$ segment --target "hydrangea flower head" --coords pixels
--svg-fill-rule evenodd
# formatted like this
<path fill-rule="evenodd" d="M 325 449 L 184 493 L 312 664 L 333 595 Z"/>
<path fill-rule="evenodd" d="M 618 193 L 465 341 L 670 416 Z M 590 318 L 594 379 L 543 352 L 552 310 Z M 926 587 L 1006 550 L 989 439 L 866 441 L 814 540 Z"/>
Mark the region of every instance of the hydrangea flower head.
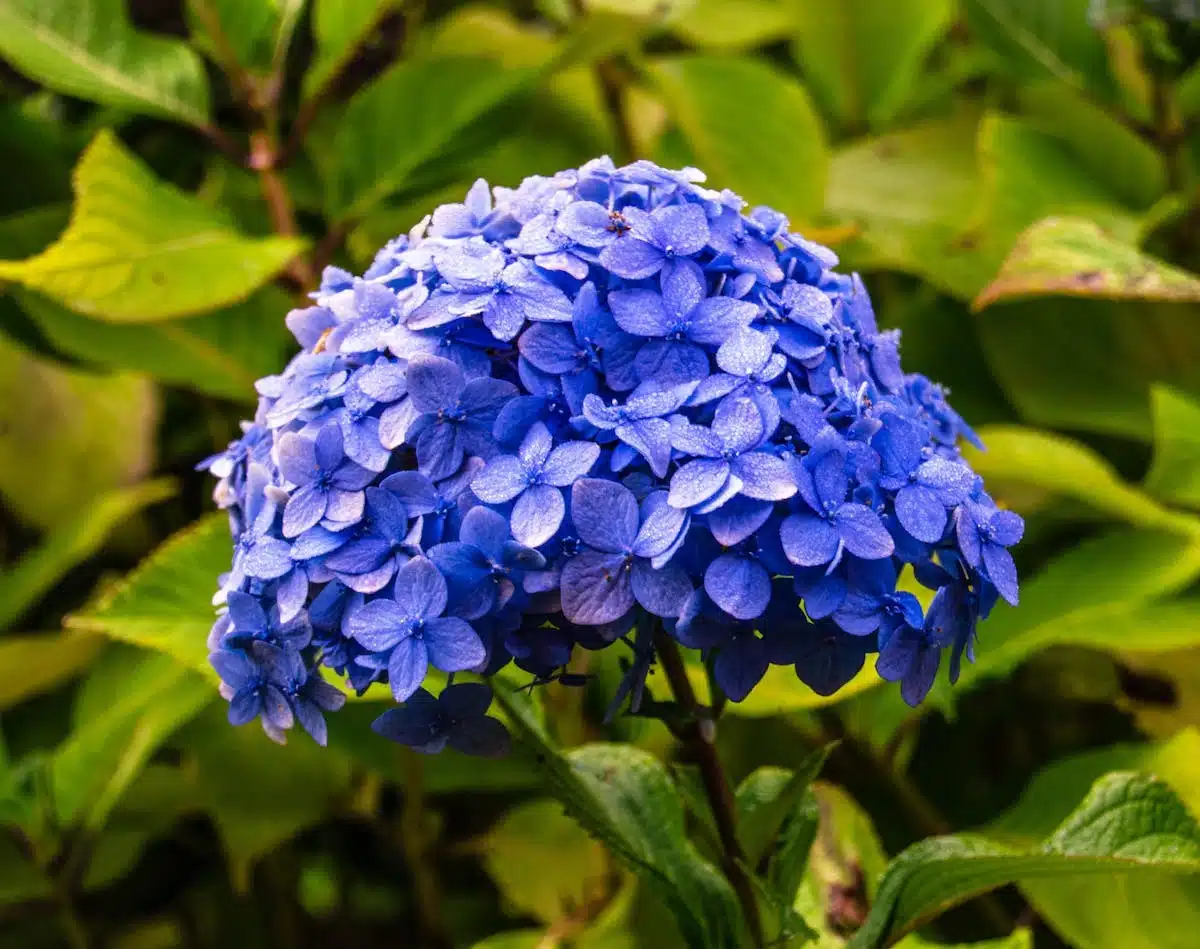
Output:
<path fill-rule="evenodd" d="M 928 379 L 901 371 L 897 333 L 879 330 L 862 280 L 838 273 L 835 254 L 790 232 L 781 214 L 702 187 L 702 174 L 599 159 L 573 171 L 528 179 L 513 191 L 477 182 L 462 204 L 442 206 L 413 231 L 388 243 L 362 278 L 330 267 L 310 306 L 286 317 L 302 349 L 282 373 L 259 382 L 260 407 L 239 441 L 202 465 L 219 478 L 216 501 L 229 512 L 234 539 L 232 569 L 221 578 L 210 648 L 235 725 L 256 719 L 279 741 L 296 722 L 323 743 L 326 713 L 344 701 L 321 671 L 342 675 L 357 692 L 385 682 L 399 704 L 376 721 L 376 732 L 424 751 L 503 752 L 508 735 L 487 713 L 490 689 L 455 676 L 493 674 L 512 661 L 539 682 L 563 679 L 573 648 L 633 650 L 616 701 L 638 702 L 654 658 L 654 635 L 668 635 L 711 659 L 715 680 L 733 702 L 747 697 L 771 665 L 792 665 L 801 681 L 823 695 L 835 694 L 875 655 L 875 670 L 914 705 L 928 694 L 947 650 L 952 680 L 973 653 L 977 624 L 1001 597 L 1015 605 L 1019 593 L 1011 549 L 1024 530 L 1018 515 L 998 508 L 956 447 L 977 438 Z M 898 586 L 906 570 L 933 593 L 929 608 Z M 432 669 L 448 676 L 440 695 L 430 691 Z"/>

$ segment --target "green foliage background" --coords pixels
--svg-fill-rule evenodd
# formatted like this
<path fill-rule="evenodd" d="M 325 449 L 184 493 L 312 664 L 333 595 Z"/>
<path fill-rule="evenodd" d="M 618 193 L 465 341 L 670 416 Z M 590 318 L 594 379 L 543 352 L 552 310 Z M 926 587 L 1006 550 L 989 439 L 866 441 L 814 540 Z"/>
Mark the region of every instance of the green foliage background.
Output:
<path fill-rule="evenodd" d="M 979 661 L 914 712 L 868 670 L 833 701 L 814 696 L 782 669 L 721 720 L 718 750 L 736 781 L 741 839 L 772 945 L 1121 949 L 1190 949 L 1200 922 L 1200 248 L 1200 28 L 1189 0 L 547 0 L 468 5 L 422 0 L 0 0 L 0 944 L 16 947 L 472 947 L 479 949 L 732 949 L 746 938 L 691 761 L 658 720 L 599 721 L 619 671 L 610 655 L 579 658 L 591 685 L 499 696 L 522 748 L 510 760 L 418 759 L 368 731 L 387 698 L 371 693 L 333 717 L 327 751 L 299 736 L 280 749 L 254 728 L 230 729 L 204 654 L 214 576 L 228 564 L 228 532 L 193 464 L 229 441 L 254 404 L 253 380 L 280 367 L 293 349 L 281 319 L 326 262 L 364 268 L 376 248 L 481 177 L 505 186 L 604 154 L 702 166 L 712 185 L 776 207 L 866 275 L 882 324 L 902 329 L 905 366 L 944 382 L 990 448 L 971 457 L 1000 500 L 1027 517 L 1021 608 L 1001 607 L 982 628 Z"/>

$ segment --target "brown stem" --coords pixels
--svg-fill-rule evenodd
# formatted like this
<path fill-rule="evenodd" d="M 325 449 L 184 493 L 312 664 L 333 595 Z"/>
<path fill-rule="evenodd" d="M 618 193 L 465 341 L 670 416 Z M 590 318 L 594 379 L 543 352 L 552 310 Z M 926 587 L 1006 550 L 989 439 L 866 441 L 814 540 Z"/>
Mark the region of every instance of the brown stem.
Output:
<path fill-rule="evenodd" d="M 282 236 L 295 236 L 299 234 L 293 203 L 285 181 L 277 170 L 277 142 L 266 130 L 261 129 L 252 133 L 250 138 L 251 150 L 249 165 L 258 175 L 261 189 L 268 208 L 274 230 Z M 314 267 L 304 256 L 298 256 L 289 264 L 288 273 L 303 287 L 314 287 L 317 281 Z"/>
<path fill-rule="evenodd" d="M 613 127 L 617 154 L 615 158 L 617 164 L 625 164 L 634 160 L 637 155 L 637 147 L 624 104 L 624 79 L 617 63 L 610 58 L 599 62 L 596 66 L 596 72 L 605 106 Z"/>
<path fill-rule="evenodd" d="M 682 656 L 675 641 L 660 626 L 655 632 L 656 650 L 675 700 L 689 720 L 682 735 L 685 746 L 698 765 L 706 795 L 715 820 L 722 848 L 722 869 L 739 899 L 754 946 L 764 946 L 763 931 L 754 886 L 745 868 L 745 855 L 737 836 L 735 799 L 715 746 L 716 729 L 714 719 L 698 702 L 688 677 Z"/>
<path fill-rule="evenodd" d="M 416 900 L 418 944 L 429 949 L 450 949 L 453 943 L 443 917 L 441 894 L 436 869 L 430 859 L 423 763 L 417 752 L 406 748 L 400 750 L 404 772 L 403 805 L 400 821 L 400 840 L 408 870 L 413 882 Z"/>

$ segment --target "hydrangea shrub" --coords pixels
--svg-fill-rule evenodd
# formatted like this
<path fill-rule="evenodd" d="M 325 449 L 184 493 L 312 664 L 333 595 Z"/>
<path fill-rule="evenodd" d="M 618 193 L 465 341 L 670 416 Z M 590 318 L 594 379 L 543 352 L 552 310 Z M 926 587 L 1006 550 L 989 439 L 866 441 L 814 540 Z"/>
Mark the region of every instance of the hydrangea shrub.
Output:
<path fill-rule="evenodd" d="M 612 709 L 639 703 L 659 635 L 704 653 L 717 686 L 734 703 L 746 699 L 771 665 L 788 665 L 817 694 L 834 695 L 869 661 L 915 705 L 927 696 L 946 652 L 952 682 L 996 599 L 1018 602 L 1017 576 L 1009 549 L 1023 534 L 1020 516 L 998 508 L 957 447 L 978 440 L 935 383 L 901 368 L 898 332 L 880 331 L 860 277 L 838 273 L 834 253 L 791 232 L 782 214 L 705 187 L 700 171 L 669 171 L 644 160 L 619 169 L 603 158 L 551 177 L 529 177 L 516 190 L 475 183 L 462 204 L 443 205 L 413 231 L 386 244 L 361 278 L 329 267 L 310 307 L 289 312 L 287 323 L 303 348 L 282 373 L 258 382 L 259 408 L 239 441 L 204 463 L 219 480 L 214 497 L 229 512 L 235 551 L 214 602 L 222 607 L 208 642 L 234 725 L 257 719 L 277 741 L 296 723 L 324 743 L 324 717 L 345 699 L 319 670 L 331 670 L 358 692 L 385 682 L 399 704 L 377 719 L 376 731 L 423 751 L 503 752 L 508 735 L 488 713 L 490 690 L 457 674 L 492 675 L 511 662 L 540 682 L 561 676 L 575 647 L 632 651 Z M 933 593 L 927 609 L 898 583 L 905 570 Z M 432 668 L 448 675 L 437 697 L 425 688 Z"/>

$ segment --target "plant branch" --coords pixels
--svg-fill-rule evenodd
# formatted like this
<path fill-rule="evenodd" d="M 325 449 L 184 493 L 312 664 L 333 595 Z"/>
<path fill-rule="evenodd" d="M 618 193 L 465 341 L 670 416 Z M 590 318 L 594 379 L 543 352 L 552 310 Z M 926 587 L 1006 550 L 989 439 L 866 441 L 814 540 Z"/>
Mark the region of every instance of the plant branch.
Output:
<path fill-rule="evenodd" d="M 426 816 L 426 799 L 424 783 L 424 767 L 418 753 L 408 748 L 400 749 L 404 774 L 403 793 L 403 807 L 399 825 L 400 840 L 409 874 L 412 879 L 416 900 L 418 944 L 429 949 L 449 949 L 453 944 L 442 914 L 441 893 L 437 873 L 429 857 L 429 832 Z"/>
<path fill-rule="evenodd" d="M 737 836 L 735 799 L 715 746 L 716 728 L 714 719 L 698 702 L 688 677 L 682 656 L 676 643 L 659 625 L 655 632 L 656 650 L 675 700 L 689 720 L 682 736 L 685 746 L 698 764 L 706 796 L 714 816 L 722 848 L 722 869 L 737 895 L 755 946 L 764 946 L 764 938 L 755 889 L 746 869 L 745 856 Z"/>

